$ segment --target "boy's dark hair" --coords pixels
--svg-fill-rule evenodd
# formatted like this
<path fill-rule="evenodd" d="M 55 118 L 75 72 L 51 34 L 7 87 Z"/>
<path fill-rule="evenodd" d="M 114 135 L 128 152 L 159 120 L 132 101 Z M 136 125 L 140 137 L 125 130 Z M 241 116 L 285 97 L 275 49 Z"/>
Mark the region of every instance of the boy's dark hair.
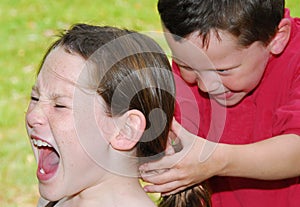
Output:
<path fill-rule="evenodd" d="M 195 31 L 198 31 L 203 39 L 203 45 L 208 46 L 210 31 L 224 30 L 237 37 L 239 45 L 247 47 L 256 41 L 260 41 L 266 45 L 271 41 L 275 34 L 279 23 L 284 16 L 284 12 L 285 0 L 202 0 L 158 0 L 158 10 L 162 21 L 164 25 L 174 36 L 174 40 L 179 40 L 179 37 L 185 37 Z"/>

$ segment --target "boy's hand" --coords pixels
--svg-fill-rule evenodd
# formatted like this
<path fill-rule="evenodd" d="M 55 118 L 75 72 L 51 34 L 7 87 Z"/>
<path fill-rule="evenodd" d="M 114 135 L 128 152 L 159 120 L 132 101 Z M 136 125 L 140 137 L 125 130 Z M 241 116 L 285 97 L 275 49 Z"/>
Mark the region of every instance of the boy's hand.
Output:
<path fill-rule="evenodd" d="M 201 182 L 215 175 L 215 166 L 218 166 L 212 160 L 211 156 L 216 146 L 216 144 L 205 140 L 205 139 L 197 137 L 186 130 L 173 119 L 172 130 L 173 135 L 171 139 L 174 140 L 174 134 L 177 138 L 179 137 L 182 147 L 180 151 L 176 153 L 166 153 L 167 155 L 158 161 L 143 164 L 140 168 L 141 175 L 144 181 L 154 184 L 152 185 L 148 185 L 144 187 L 146 192 L 160 192 L 164 195 L 174 194 L 188 187 Z M 214 164 L 212 167 L 211 163 Z"/>

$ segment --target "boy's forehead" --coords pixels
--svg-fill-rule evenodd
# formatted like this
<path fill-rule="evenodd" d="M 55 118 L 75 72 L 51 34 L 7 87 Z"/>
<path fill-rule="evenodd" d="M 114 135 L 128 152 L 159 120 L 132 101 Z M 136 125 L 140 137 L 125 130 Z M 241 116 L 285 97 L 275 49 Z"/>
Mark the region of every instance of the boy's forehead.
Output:
<path fill-rule="evenodd" d="M 210 41 L 207 48 L 203 47 L 202 41 L 201 37 L 198 32 L 191 34 L 186 38 L 180 41 L 176 41 L 172 36 L 172 34 L 168 33 L 165 34 L 168 43 L 172 51 L 174 60 L 179 63 L 187 64 L 191 67 L 198 68 L 201 62 L 201 68 L 212 69 L 216 67 L 227 65 L 236 65 L 236 61 L 237 57 L 239 57 L 242 50 L 239 47 L 237 43 L 237 39 L 227 32 L 221 31 L 217 34 L 213 32 L 209 39 Z"/>
<path fill-rule="evenodd" d="M 194 41 L 197 39 L 182 39 L 181 41 L 177 41 L 173 38 L 171 33 L 166 33 L 165 35 L 168 43 L 172 51 L 172 58 L 178 63 L 183 65 L 187 65 L 191 67 L 196 68 L 198 63 L 201 62 L 202 65 L 206 68 L 211 68 L 212 66 L 211 62 L 203 48 L 197 44 L 198 43 Z"/>

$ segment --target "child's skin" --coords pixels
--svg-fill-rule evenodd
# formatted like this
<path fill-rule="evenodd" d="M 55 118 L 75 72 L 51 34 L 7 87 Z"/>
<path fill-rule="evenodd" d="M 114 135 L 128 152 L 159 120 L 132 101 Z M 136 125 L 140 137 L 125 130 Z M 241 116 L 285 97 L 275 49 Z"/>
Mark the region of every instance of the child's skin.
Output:
<path fill-rule="evenodd" d="M 32 140 L 40 140 L 49 144 L 55 149 L 59 156 L 52 152 L 48 158 L 44 156 L 45 161 L 38 161 L 37 176 L 39 180 L 39 187 L 40 193 L 43 197 L 53 201 L 58 200 L 63 197 L 71 196 L 58 206 L 92 206 L 99 202 L 104 206 L 110 206 L 113 204 L 117 206 L 122 206 L 125 198 L 127 198 L 129 203 L 136 206 L 146 205 L 155 206 L 143 191 L 137 179 L 133 177 L 124 178 L 108 172 L 104 169 L 87 154 L 78 137 L 76 126 L 74 118 L 73 105 L 75 86 L 70 83 L 76 81 L 85 65 L 86 61 L 79 55 L 67 53 L 62 47 L 58 47 L 49 54 L 39 74 L 37 81 L 32 91 L 32 100 L 29 106 L 26 117 L 28 134 Z M 108 139 L 106 143 L 111 143 L 113 138 L 120 128 L 114 124 L 116 120 L 108 117 L 105 113 L 104 104 L 100 102 L 95 102 L 95 113 L 99 129 L 101 134 Z M 50 163 L 53 167 L 42 166 L 42 163 L 46 163 L 51 157 L 56 158 Z M 138 195 L 142 197 L 133 203 L 130 199 Z M 36 155 L 44 152 L 33 147 Z M 57 77 L 55 73 L 69 80 L 69 84 L 66 80 Z M 95 198 L 99 197 L 99 193 L 102 199 L 98 202 Z M 126 190 L 119 186 L 126 185 Z M 77 196 L 78 189 L 83 189 Z M 111 149 L 107 149 L 107 153 L 111 153 Z M 114 197 L 109 193 L 115 192 Z M 142 203 L 138 202 L 141 199 Z"/>
<path fill-rule="evenodd" d="M 175 105 L 175 86 L 170 64 L 168 59 L 159 45 L 149 37 L 136 32 L 107 26 L 97 26 L 82 24 L 75 24 L 50 46 L 43 59 L 36 82 L 32 88 L 31 99 L 26 116 L 26 127 L 33 151 L 37 160 L 37 170 L 36 174 L 39 182 L 39 190 L 41 197 L 37 207 L 53 206 L 64 207 L 106 206 L 155 207 L 154 203 L 145 192 L 139 182 L 138 165 L 146 160 L 157 160 L 163 156 L 166 148 Z"/>

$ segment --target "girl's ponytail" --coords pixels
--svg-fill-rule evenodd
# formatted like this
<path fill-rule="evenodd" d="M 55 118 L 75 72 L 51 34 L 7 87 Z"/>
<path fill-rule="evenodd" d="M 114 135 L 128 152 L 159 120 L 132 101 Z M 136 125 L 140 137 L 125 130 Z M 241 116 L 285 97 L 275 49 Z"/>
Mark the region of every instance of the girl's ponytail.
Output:
<path fill-rule="evenodd" d="M 196 185 L 186 189 L 176 194 L 171 195 L 167 196 L 161 197 L 160 204 L 159 202 L 158 207 L 211 207 L 210 194 L 207 186 L 205 183 L 201 183 L 203 184 Z"/>

